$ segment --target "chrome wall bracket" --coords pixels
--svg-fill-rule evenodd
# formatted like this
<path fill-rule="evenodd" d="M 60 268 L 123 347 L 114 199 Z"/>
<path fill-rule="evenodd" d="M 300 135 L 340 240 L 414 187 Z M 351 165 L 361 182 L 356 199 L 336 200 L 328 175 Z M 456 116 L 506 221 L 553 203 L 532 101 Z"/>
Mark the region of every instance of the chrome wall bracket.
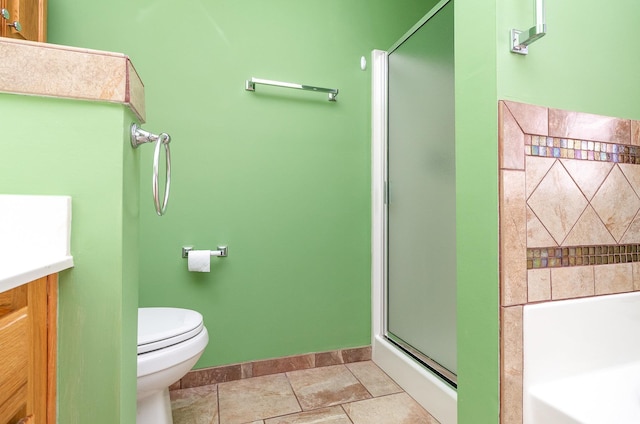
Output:
<path fill-rule="evenodd" d="M 543 37 L 546 33 L 544 0 L 535 0 L 536 24 L 528 30 L 524 31 L 515 29 L 512 29 L 510 33 L 510 42 L 511 52 L 514 53 L 524 55 L 528 54 L 528 46 L 532 43 Z"/>
<path fill-rule="evenodd" d="M 171 157 L 169 144 L 172 138 L 166 133 L 155 134 L 141 128 L 136 123 L 132 123 L 130 127 L 130 141 L 133 148 L 136 149 L 142 144 L 156 142 L 154 153 L 152 180 L 152 194 L 157 215 L 161 216 L 165 214 L 170 192 L 171 172 Z M 160 151 L 163 146 L 165 153 L 166 173 L 164 199 L 160 204 L 159 183 L 159 163 Z"/>
<path fill-rule="evenodd" d="M 170 135 L 162 133 L 166 135 L 152 133 L 143 129 L 135 123 L 132 123 L 130 130 L 130 139 L 132 146 L 134 149 L 143 144 L 148 143 L 157 142 L 160 137 L 164 137 L 163 143 L 167 145 L 170 141 Z"/>
<path fill-rule="evenodd" d="M 210 256 L 225 257 L 229 256 L 228 255 L 228 247 L 226 246 L 217 246 L 218 250 L 214 250 L 210 251 Z M 194 250 L 192 246 L 186 246 L 182 247 L 182 258 L 188 258 L 188 255 L 190 251 Z"/>

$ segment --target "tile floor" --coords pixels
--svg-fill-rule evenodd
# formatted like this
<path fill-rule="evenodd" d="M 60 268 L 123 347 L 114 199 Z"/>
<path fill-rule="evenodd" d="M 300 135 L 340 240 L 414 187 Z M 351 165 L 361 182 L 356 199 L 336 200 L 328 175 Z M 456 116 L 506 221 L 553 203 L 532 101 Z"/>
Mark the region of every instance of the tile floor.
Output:
<path fill-rule="evenodd" d="M 436 420 L 370 360 L 342 365 L 330 366 L 263 376 L 192 388 L 171 391 L 171 399 L 174 424 L 439 424 Z"/>

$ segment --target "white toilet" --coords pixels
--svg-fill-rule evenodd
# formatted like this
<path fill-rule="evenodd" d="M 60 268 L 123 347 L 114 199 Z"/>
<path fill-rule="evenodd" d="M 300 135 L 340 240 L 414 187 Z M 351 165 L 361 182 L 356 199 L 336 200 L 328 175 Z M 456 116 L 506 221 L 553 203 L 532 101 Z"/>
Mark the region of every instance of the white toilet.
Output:
<path fill-rule="evenodd" d="M 201 314 L 191 310 L 175 308 L 139 308 L 138 313 L 137 396 L 137 424 L 173 424 L 168 387 L 188 373 L 200 357 L 208 343 L 208 334 Z"/>

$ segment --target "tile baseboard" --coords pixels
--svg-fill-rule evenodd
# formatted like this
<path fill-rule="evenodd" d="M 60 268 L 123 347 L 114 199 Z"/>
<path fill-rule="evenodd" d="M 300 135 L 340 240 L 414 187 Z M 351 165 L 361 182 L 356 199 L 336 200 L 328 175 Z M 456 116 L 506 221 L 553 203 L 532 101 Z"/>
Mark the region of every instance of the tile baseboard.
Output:
<path fill-rule="evenodd" d="M 180 380 L 169 387 L 170 390 L 184 389 L 261 376 L 293 371 L 371 360 L 371 346 L 342 349 L 324 352 L 303 354 L 277 358 L 253 361 L 243 363 L 192 370 Z"/>

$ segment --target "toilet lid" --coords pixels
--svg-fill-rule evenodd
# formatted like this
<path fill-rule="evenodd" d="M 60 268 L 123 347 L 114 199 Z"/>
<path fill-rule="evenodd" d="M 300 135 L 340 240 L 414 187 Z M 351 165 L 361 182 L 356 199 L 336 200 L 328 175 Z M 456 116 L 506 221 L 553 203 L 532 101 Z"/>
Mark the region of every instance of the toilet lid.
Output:
<path fill-rule="evenodd" d="M 203 327 L 203 318 L 201 314 L 192 310 L 176 308 L 138 308 L 138 354 L 144 353 L 164 348 L 176 344 L 193 337 L 200 333 Z"/>

